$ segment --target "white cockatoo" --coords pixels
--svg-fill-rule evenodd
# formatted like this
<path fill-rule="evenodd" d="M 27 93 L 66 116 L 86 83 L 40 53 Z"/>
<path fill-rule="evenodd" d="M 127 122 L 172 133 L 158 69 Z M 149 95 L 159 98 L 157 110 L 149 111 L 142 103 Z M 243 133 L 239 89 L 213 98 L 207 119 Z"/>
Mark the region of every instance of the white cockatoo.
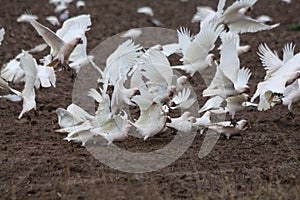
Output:
<path fill-rule="evenodd" d="M 170 64 L 166 56 L 160 51 L 156 49 L 149 49 L 143 56 L 140 62 L 134 70 L 131 79 L 131 88 L 137 87 L 140 91 L 145 90 L 142 92 L 146 93 L 150 102 L 150 105 L 154 102 L 161 105 L 169 102 L 172 98 L 174 94 L 175 86 L 173 87 L 172 83 L 174 76 L 173 72 L 170 66 Z"/>
<path fill-rule="evenodd" d="M 219 23 L 223 23 L 226 24 L 230 31 L 235 33 L 239 33 L 256 32 L 264 30 L 269 30 L 279 26 L 279 24 L 269 25 L 267 25 L 256 20 L 246 15 L 245 14 L 252 9 L 252 8 L 257 1 L 258 0 L 240 0 L 235 2 L 226 9 L 220 18 Z"/>
<path fill-rule="evenodd" d="M 262 64 L 266 71 L 266 75 L 264 79 L 266 80 L 270 78 L 274 72 L 275 72 L 288 61 L 294 56 L 294 52 L 295 46 L 293 43 L 285 44 L 284 48 L 283 49 L 283 57 L 282 61 L 274 50 L 274 52 L 264 43 L 262 44 L 260 44 L 258 48 L 258 54 Z"/>
<path fill-rule="evenodd" d="M 203 96 L 219 96 L 225 98 L 229 96 L 236 95 L 243 93 L 248 93 L 249 91 L 248 81 L 251 75 L 250 69 L 244 68 L 240 69 L 240 63 L 237 51 L 237 46 L 238 38 L 237 34 L 231 33 L 224 33 L 221 35 L 222 45 L 220 63 L 217 68 L 215 75 L 211 83 L 208 88 L 203 91 Z"/>
<path fill-rule="evenodd" d="M 176 129 L 178 131 L 185 133 L 187 133 L 191 131 L 193 126 L 193 122 L 194 124 L 196 120 L 195 117 L 192 116 L 190 112 L 186 111 L 180 117 L 174 118 L 168 118 L 172 121 L 171 122 L 167 122 L 166 125 L 168 127 Z"/>
<path fill-rule="evenodd" d="M 217 133 L 225 135 L 227 139 L 229 139 L 234 136 L 240 136 L 242 132 L 248 129 L 248 126 L 249 124 L 247 120 L 242 119 L 235 123 L 234 124 L 230 121 L 224 121 L 220 122 L 212 123 L 206 126 L 207 129 L 210 130 L 217 132 Z"/>
<path fill-rule="evenodd" d="M 178 32 L 178 42 L 180 47 L 182 51 L 183 56 L 181 59 L 183 65 L 176 66 L 172 66 L 173 69 L 180 69 L 192 76 L 197 72 L 200 72 L 208 67 L 214 65 L 214 54 L 209 52 L 214 49 L 216 41 L 220 34 L 223 30 L 223 26 L 215 27 L 215 21 L 212 21 L 205 29 L 201 29 L 199 33 L 192 39 L 192 37 L 187 29 L 181 28 Z"/>
<path fill-rule="evenodd" d="M 250 106 L 250 105 L 254 106 L 255 105 L 250 103 L 250 101 L 248 105 L 246 102 L 248 102 L 249 96 L 248 94 L 243 93 L 238 95 L 228 97 L 226 98 L 226 102 L 227 104 L 225 108 L 225 112 L 227 112 L 231 115 L 231 119 L 234 119 L 235 115 L 235 113 L 245 109 L 246 106 Z"/>
<path fill-rule="evenodd" d="M 6 64 L 4 66 L 1 71 L 1 77 L 5 79 L 7 81 L 15 83 L 20 83 L 18 82 L 24 81 L 24 77 L 25 75 L 24 71 L 20 65 L 20 58 L 23 54 L 23 52 L 21 52 Z M 25 51 L 31 54 L 38 53 L 44 51 L 47 46 L 46 44 L 40 44 L 30 49 Z"/>
<path fill-rule="evenodd" d="M 22 81 L 20 80 L 24 80 L 25 73 L 21 66 L 20 65 L 20 58 L 23 54 L 24 53 L 19 53 L 16 57 L 9 61 L 8 63 L 4 65 L 3 69 L 1 71 L 1 77 L 7 81 L 15 83 L 18 83 Z"/>
<path fill-rule="evenodd" d="M 58 117 L 58 123 L 61 128 L 65 128 L 74 126 L 84 122 L 86 120 L 92 120 L 94 117 L 77 105 L 72 103 L 66 108 L 68 109 L 61 108 L 57 108 L 56 111 L 55 111 Z"/>
<path fill-rule="evenodd" d="M 133 122 L 129 122 L 133 125 L 132 126 L 136 128 L 141 136 L 146 140 L 147 138 L 156 134 L 163 130 L 165 128 L 166 120 L 167 122 L 167 117 L 164 112 L 161 104 L 155 102 L 154 98 L 151 93 L 150 93 L 146 90 L 140 89 L 141 94 L 133 97 L 132 101 L 138 105 L 140 111 L 140 115 L 138 119 Z"/>
<path fill-rule="evenodd" d="M 197 130 L 201 130 L 200 131 L 201 136 L 203 134 L 206 127 L 207 126 L 212 123 L 211 118 L 211 113 L 210 111 L 206 111 L 201 117 L 195 118 L 195 122 L 193 123 L 193 127 L 197 128 Z"/>
<path fill-rule="evenodd" d="M 128 89 L 124 87 L 123 82 L 122 80 L 118 80 L 116 84 L 114 85 L 114 89 L 112 94 L 111 103 L 111 109 L 112 113 L 117 113 L 121 110 L 122 110 L 125 105 L 135 105 L 131 100 L 132 97 L 140 94 L 140 92 L 138 88 L 130 88 Z"/>
<path fill-rule="evenodd" d="M 82 14 L 75 17 L 70 18 L 64 21 L 64 22 L 61 28 L 56 31 L 57 36 L 58 36 L 64 41 L 70 41 L 74 38 L 78 37 L 78 35 L 80 36 L 81 40 L 76 46 L 70 54 L 69 59 L 70 62 L 69 65 L 72 68 L 77 72 L 80 70 L 81 64 L 85 62 L 87 59 L 87 39 L 85 35 L 85 32 L 89 31 L 92 23 L 91 24 L 91 19 L 90 15 L 86 14 Z"/>
<path fill-rule="evenodd" d="M 259 96 L 258 110 L 266 110 L 270 108 L 275 105 L 277 100 L 273 101 L 277 94 L 283 94 L 286 88 L 290 85 L 294 83 L 300 76 L 300 64 L 299 66 L 300 54 L 294 55 L 294 46 L 291 44 L 288 45 L 285 45 L 283 56 L 283 60 L 280 60 L 278 56 L 274 53 L 265 45 L 261 45 L 259 49 L 259 53 L 262 63 L 266 70 L 266 75 L 264 81 L 258 83 L 256 92 L 254 94 L 251 99 L 251 103 Z"/>
<path fill-rule="evenodd" d="M 62 28 L 55 33 L 51 30 L 43 25 L 39 23 L 34 19 L 30 17 L 26 18 L 26 17 L 21 20 L 24 22 L 29 22 L 35 29 L 38 33 L 45 41 L 51 48 L 51 54 L 53 58 L 52 62 L 47 65 L 50 66 L 56 67 L 59 63 L 68 65 L 70 56 L 75 48 L 78 44 L 82 44 L 85 37 L 84 34 L 88 29 L 88 25 L 84 19 L 84 23 L 80 23 L 80 20 L 74 20 L 80 18 L 78 15 L 77 18 L 72 18 L 68 20 L 64 23 Z"/>
<path fill-rule="evenodd" d="M 200 113 L 211 110 L 217 110 L 221 109 L 224 110 L 223 106 L 222 108 L 222 105 L 225 100 L 225 99 L 219 96 L 215 96 L 210 98 L 205 102 L 205 104 L 200 108 L 201 109 L 197 112 Z"/>
<path fill-rule="evenodd" d="M 131 125 L 129 122 L 127 113 L 123 110 L 120 114 L 116 115 L 112 118 L 99 126 L 100 127 L 94 125 L 95 128 L 91 129 L 91 133 L 95 136 L 101 135 L 104 139 L 108 141 L 108 145 L 115 141 L 122 141 L 129 137 L 129 131 L 131 127 Z"/>

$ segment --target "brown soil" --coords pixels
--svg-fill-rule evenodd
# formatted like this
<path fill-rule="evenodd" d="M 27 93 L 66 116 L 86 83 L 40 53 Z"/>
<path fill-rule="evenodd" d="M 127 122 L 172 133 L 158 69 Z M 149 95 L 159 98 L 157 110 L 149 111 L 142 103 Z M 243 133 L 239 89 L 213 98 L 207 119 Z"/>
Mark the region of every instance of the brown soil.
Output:
<path fill-rule="evenodd" d="M 72 71 L 57 72 L 57 88 L 37 90 L 37 110 L 28 112 L 21 120 L 16 119 L 23 105 L 0 99 L 0 149 L 0 197 L 6 199 L 166 199 L 300 199 L 300 136 L 299 131 L 300 125 L 299 104 L 294 105 L 295 118 L 291 120 L 286 107 L 278 106 L 266 112 L 259 112 L 252 108 L 238 114 L 236 118 L 245 118 L 250 120 L 253 127 L 245 132 L 243 139 L 219 140 L 211 153 L 203 159 L 198 159 L 198 152 L 204 137 L 197 135 L 191 147 L 173 164 L 158 171 L 142 174 L 123 173 L 107 167 L 96 159 L 80 144 L 63 140 L 65 135 L 54 132 L 58 127 L 55 109 L 59 107 L 66 107 L 70 104 L 73 84 Z M 84 13 L 91 14 L 93 26 L 87 34 L 89 51 L 102 41 L 110 36 L 131 28 L 152 26 L 149 17 L 137 13 L 136 8 L 147 5 L 153 8 L 155 15 L 166 27 L 174 30 L 182 26 L 187 26 L 195 33 L 198 29 L 198 25 L 189 23 L 198 4 L 216 7 L 217 1 L 195 1 L 183 2 L 171 0 L 160 1 L 128 0 L 123 1 L 119 0 L 87 0 L 85 9 L 77 10 L 72 3 L 70 9 L 73 16 Z M 250 83 L 253 92 L 257 83 L 263 79 L 264 72 L 256 53 L 259 43 L 265 42 L 280 53 L 284 44 L 292 42 L 296 44 L 296 53 L 299 49 L 300 33 L 286 30 L 292 23 L 299 22 L 300 0 L 295 0 L 289 5 L 278 0 L 266 1 L 258 1 L 250 15 L 255 16 L 267 14 L 282 25 L 270 31 L 242 35 L 241 42 L 252 46 L 252 52 L 246 54 L 241 57 L 241 66 L 248 66 L 253 72 Z M 38 15 L 41 23 L 46 24 L 45 17 L 54 14 L 54 7 L 45 0 L 34 1 L 2 0 L 0 10 L 0 27 L 5 27 L 6 35 L 0 50 L 0 63 L 5 64 L 23 49 L 28 49 L 43 41 L 28 24 L 15 22 L 18 16 L 27 11 Z M 149 147 L 154 149 L 160 145 L 162 136 L 168 141 L 174 136 L 170 134 L 151 138 L 144 143 L 138 140 L 130 140 L 122 143 L 122 147 L 138 146 L 140 151 L 147 151 Z"/>

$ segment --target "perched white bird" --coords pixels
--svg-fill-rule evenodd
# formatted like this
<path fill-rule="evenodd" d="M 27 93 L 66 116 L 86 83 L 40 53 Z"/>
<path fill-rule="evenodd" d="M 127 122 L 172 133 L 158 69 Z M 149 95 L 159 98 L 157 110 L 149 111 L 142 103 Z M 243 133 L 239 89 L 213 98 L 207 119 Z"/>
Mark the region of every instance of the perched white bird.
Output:
<path fill-rule="evenodd" d="M 0 31 L 0 47 L 4 38 L 5 33 L 5 29 L 3 28 L 1 28 Z"/>
<path fill-rule="evenodd" d="M 220 63 L 217 67 L 216 73 L 211 83 L 208 88 L 203 91 L 203 96 L 220 96 L 226 99 L 226 97 L 243 93 L 248 93 L 249 91 L 248 81 L 251 75 L 250 69 L 244 68 L 240 69 L 240 62 L 238 56 L 237 50 L 236 48 L 238 40 L 238 36 L 233 33 L 224 33 L 221 35 L 222 45 Z"/>
<path fill-rule="evenodd" d="M 223 23 L 227 25 L 231 32 L 239 33 L 256 32 L 264 30 L 269 30 L 279 26 L 279 24 L 269 25 L 267 25 L 256 20 L 250 17 L 245 15 L 249 10 L 251 10 L 254 5 L 257 1 L 258 0 L 240 0 L 235 2 L 230 6 L 226 9 L 220 18 L 220 22 L 218 23 Z"/>
<path fill-rule="evenodd" d="M 209 66 L 213 66 L 214 54 L 209 53 L 214 47 L 217 39 L 223 29 L 223 26 L 220 26 L 215 29 L 215 24 L 211 23 L 209 26 L 204 29 L 201 29 L 199 33 L 192 40 L 188 30 L 183 28 L 178 31 L 179 45 L 182 50 L 183 56 L 181 61 L 183 61 L 183 65 L 176 66 L 172 66 L 173 69 L 180 69 L 192 76 L 197 72 L 200 72 Z"/>
<path fill-rule="evenodd" d="M 173 118 L 168 118 L 172 121 L 170 123 L 166 123 L 166 126 L 172 128 L 173 128 L 181 132 L 186 133 L 190 132 L 191 131 L 193 126 L 192 126 L 195 121 L 196 121 L 195 117 L 191 116 L 191 113 L 187 111 L 180 116 L 181 117 Z"/>
<path fill-rule="evenodd" d="M 152 8 L 150 7 L 144 6 L 146 7 L 141 7 L 137 9 L 137 12 L 140 13 L 147 15 L 152 17 L 154 14 Z"/>
<path fill-rule="evenodd" d="M 49 16 L 45 18 L 47 19 L 46 20 L 52 24 L 54 26 L 59 26 L 60 24 L 60 22 L 56 16 Z"/>
<path fill-rule="evenodd" d="M 69 23 L 64 23 L 62 29 L 58 30 L 56 34 L 48 28 L 37 22 L 35 19 L 31 18 L 25 18 L 21 21 L 26 21 L 30 23 L 35 29 L 38 33 L 45 41 L 51 48 L 51 54 L 53 58 L 52 62 L 47 65 L 55 67 L 60 63 L 64 64 L 68 64 L 69 58 L 74 49 L 78 44 L 82 43 L 83 36 L 88 27 L 84 26 L 81 26 L 77 24 L 73 23 L 69 21 Z"/>
<path fill-rule="evenodd" d="M 241 119 L 243 120 L 240 120 L 234 124 L 230 121 L 224 121 L 220 122 L 212 123 L 206 126 L 207 129 L 212 130 L 218 133 L 225 135 L 227 139 L 229 139 L 234 136 L 240 136 L 242 132 L 248 129 L 248 124 L 247 120 Z"/>

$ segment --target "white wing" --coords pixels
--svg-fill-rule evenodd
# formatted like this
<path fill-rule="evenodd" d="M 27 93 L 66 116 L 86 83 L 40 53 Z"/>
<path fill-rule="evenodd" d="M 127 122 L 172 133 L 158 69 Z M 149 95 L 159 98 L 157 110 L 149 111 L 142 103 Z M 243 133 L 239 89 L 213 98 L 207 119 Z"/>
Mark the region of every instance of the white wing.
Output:
<path fill-rule="evenodd" d="M 178 42 L 179 46 L 181 49 L 183 53 L 184 54 L 185 54 L 187 49 L 191 42 L 192 38 L 190 32 L 188 28 L 181 27 L 179 28 L 181 29 L 177 30 L 178 38 Z"/>
<path fill-rule="evenodd" d="M 18 118 L 20 119 L 23 115 L 24 113 L 29 111 L 34 108 L 35 110 L 36 106 L 35 97 L 34 85 L 36 80 L 37 74 L 36 68 L 37 64 L 36 61 L 31 55 L 24 51 L 23 53 L 24 53 L 22 57 L 21 58 L 21 65 L 25 73 L 25 85 L 21 95 L 23 99 L 23 108 Z"/>
<path fill-rule="evenodd" d="M 167 58 L 163 53 L 159 51 L 154 49 L 150 49 L 147 53 L 147 54 L 143 61 L 144 61 L 144 65 L 142 67 L 142 73 L 149 81 L 150 82 L 155 83 L 162 84 L 166 86 L 171 86 L 172 81 L 173 77 L 173 72 L 169 62 Z"/>
<path fill-rule="evenodd" d="M 74 38 L 80 36 L 82 40 L 82 44 L 77 44 L 75 48 L 72 52 L 69 58 L 70 61 L 75 61 L 79 59 L 85 58 L 87 55 L 86 51 L 87 45 L 87 39 L 85 35 L 86 31 L 90 30 L 91 22 L 91 20 L 90 15 L 80 15 L 69 19 L 64 22 L 62 26 L 56 33 L 62 40 L 66 42 L 70 41 Z"/>
<path fill-rule="evenodd" d="M 238 41 L 238 35 L 233 33 L 225 33 L 221 35 L 222 45 L 220 64 L 219 66 L 222 71 L 226 77 L 227 77 L 234 83 L 236 82 L 237 76 L 240 66 L 240 62 L 238 56 L 237 49 L 236 49 Z"/>
<path fill-rule="evenodd" d="M 281 61 L 276 53 L 271 51 L 268 46 L 264 43 L 265 44 L 260 44 L 258 48 L 259 51 L 258 54 L 262 63 L 265 68 L 265 69 L 270 70 L 275 70 L 281 67 L 284 63 Z"/>
<path fill-rule="evenodd" d="M 50 67 L 38 65 L 37 68 L 37 78 L 35 83 L 35 87 L 38 88 L 40 87 L 40 85 L 45 88 L 53 86 L 54 88 L 56 85 L 56 77 L 55 72 L 53 68 L 54 67 Z"/>
<path fill-rule="evenodd" d="M 137 61 L 138 57 L 142 54 L 138 51 L 141 50 L 141 46 L 137 45 L 136 46 L 132 40 L 128 40 L 118 46 L 118 48 L 107 58 L 106 63 L 106 67 L 103 72 L 104 84 L 103 88 L 104 88 L 105 92 L 109 81 L 113 86 L 120 79 L 124 81 L 128 80 L 127 79 L 127 75 L 130 70 Z"/>
<path fill-rule="evenodd" d="M 294 55 L 294 53 L 295 45 L 292 43 L 288 44 L 286 44 L 283 49 L 283 63 L 285 63 L 289 61 Z"/>
<path fill-rule="evenodd" d="M 246 68 L 243 68 L 239 70 L 237 76 L 236 82 L 234 84 L 235 89 L 237 90 L 242 87 L 247 86 L 249 80 L 252 73 L 251 74 L 250 69 Z"/>
<path fill-rule="evenodd" d="M 31 18 L 25 18 L 21 21 L 26 21 L 30 23 L 35 29 L 38 33 L 51 48 L 51 50 L 52 54 L 56 54 L 64 45 L 64 41 L 51 30 L 43 25 L 37 22 L 35 19 Z"/>
<path fill-rule="evenodd" d="M 195 38 L 191 43 L 187 49 L 182 59 L 184 64 L 193 63 L 199 60 L 201 60 L 201 62 L 204 62 L 209 52 L 210 51 L 214 48 L 215 44 L 215 42 L 222 31 L 224 26 L 220 26 L 215 29 L 215 23 L 213 23 L 205 29 L 201 29 L 199 33 L 195 36 Z"/>
<path fill-rule="evenodd" d="M 198 5 L 197 10 L 196 14 L 193 17 L 191 21 L 192 23 L 202 21 L 207 17 L 212 14 L 215 14 L 215 12 L 211 7 L 207 6 L 199 6 Z"/>

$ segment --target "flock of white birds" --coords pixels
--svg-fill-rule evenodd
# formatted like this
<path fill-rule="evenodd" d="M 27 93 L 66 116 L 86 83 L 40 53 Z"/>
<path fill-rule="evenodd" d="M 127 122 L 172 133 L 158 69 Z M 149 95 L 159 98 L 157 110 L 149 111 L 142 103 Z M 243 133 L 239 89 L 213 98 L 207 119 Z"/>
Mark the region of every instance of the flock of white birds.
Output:
<path fill-rule="evenodd" d="M 270 30 L 280 25 L 266 25 L 272 18 L 265 16 L 255 19 L 247 15 L 258 0 L 238 0 L 224 9 L 226 0 L 220 0 L 216 11 L 209 7 L 198 7 L 192 21 L 200 24 L 200 31 L 193 36 L 187 28 L 182 27 L 177 30 L 178 36 L 178 42 L 173 44 L 159 45 L 146 49 L 130 39 L 119 45 L 116 49 L 106 60 L 106 68 L 102 71 L 93 61 L 93 57 L 88 55 L 86 51 L 87 45 L 86 31 L 90 30 L 91 22 L 90 15 L 82 15 L 68 19 L 67 5 L 73 0 L 50 0 L 56 7 L 55 12 L 62 12 L 59 18 L 51 16 L 46 19 L 54 25 L 59 25 L 63 22 L 61 28 L 54 32 L 38 22 L 36 16 L 27 14 L 21 16 L 16 20 L 30 24 L 43 39 L 46 44 L 41 44 L 32 49 L 23 51 L 1 68 L 0 87 L 14 93 L 0 96 L 5 99 L 23 102 L 23 108 L 18 118 L 22 118 L 25 113 L 36 108 L 35 95 L 39 88 L 56 87 L 56 66 L 72 67 L 77 73 L 86 62 L 90 62 L 99 72 L 100 88 L 91 88 L 88 95 L 97 102 L 98 107 L 95 113 L 90 114 L 76 104 L 69 105 L 67 109 L 57 108 L 58 123 L 61 128 L 56 132 L 67 133 L 66 140 L 81 142 L 83 146 L 89 141 L 95 141 L 99 136 L 104 138 L 110 144 L 115 141 L 125 140 L 135 128 L 144 140 L 168 128 L 175 129 L 188 134 L 191 130 L 211 130 L 217 133 L 224 134 L 228 139 L 232 136 L 239 134 L 248 128 L 248 123 L 246 119 L 236 120 L 234 115 L 248 106 L 254 106 L 261 111 L 269 109 L 278 104 L 287 105 L 290 111 L 293 103 L 299 100 L 300 96 L 299 82 L 300 72 L 300 54 L 293 55 L 295 46 L 291 43 L 284 46 L 282 59 L 264 43 L 259 46 L 258 54 L 266 73 L 264 80 L 257 85 L 257 89 L 250 102 L 248 82 L 251 76 L 251 72 L 248 68 L 240 66 L 240 56 L 250 50 L 250 45 L 240 46 L 239 34 Z M 201 116 L 194 116 L 188 111 L 192 105 L 197 104 L 197 99 L 192 94 L 192 89 L 188 87 L 188 77 L 199 73 L 208 68 L 215 68 L 216 72 L 210 84 L 201 94 L 208 99 L 198 112 Z M 131 106 L 138 107 L 140 113 L 137 119 L 130 119 L 124 108 Z M 212 122 L 211 115 L 231 114 L 231 121 Z M 175 53 L 181 56 L 182 65 L 171 66 L 168 56 Z M 43 51 L 49 45 L 51 49 L 50 53 L 41 60 L 36 60 L 33 54 Z M 142 34 L 141 30 L 135 28 L 122 36 L 135 38 Z M 148 7 L 138 8 L 137 12 L 153 16 L 153 10 Z M 212 51 L 216 49 L 215 44 L 219 37 L 222 44 L 218 48 L 220 53 L 218 61 Z M 24 89 L 20 91 L 14 89 L 12 85 L 24 82 Z M 183 111 L 181 115 L 175 118 L 170 115 L 174 109 Z M 174 69 L 185 71 L 187 75 L 176 77 Z M 5 31 L 2 27 L 0 31 L 0 44 L 4 37 Z M 77 7 L 85 6 L 84 1 L 77 1 Z M 126 81 L 130 81 L 129 89 L 124 86 Z M 258 97 L 258 103 L 253 102 Z"/>

